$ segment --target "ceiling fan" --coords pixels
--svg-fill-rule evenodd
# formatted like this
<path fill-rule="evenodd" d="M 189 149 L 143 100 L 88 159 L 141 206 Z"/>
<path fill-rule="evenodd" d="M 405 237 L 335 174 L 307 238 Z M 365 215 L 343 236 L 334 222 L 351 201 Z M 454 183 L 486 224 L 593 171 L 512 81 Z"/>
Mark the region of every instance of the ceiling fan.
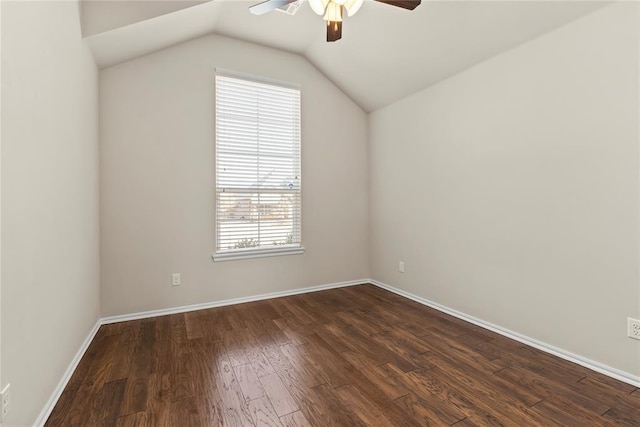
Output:
<path fill-rule="evenodd" d="M 319 15 L 324 15 L 323 19 L 327 22 L 327 42 L 333 42 L 339 40 L 342 36 L 342 29 L 343 13 L 346 9 L 347 16 L 351 17 L 358 11 L 365 0 L 309 0 L 309 4 L 314 12 Z M 256 15 L 261 15 L 276 9 L 286 10 L 288 7 L 295 12 L 303 0 L 267 0 L 249 7 L 250 12 Z M 382 3 L 410 10 L 415 9 L 421 2 L 421 0 L 374 0 Z M 290 7 L 295 4 L 295 8 Z"/>

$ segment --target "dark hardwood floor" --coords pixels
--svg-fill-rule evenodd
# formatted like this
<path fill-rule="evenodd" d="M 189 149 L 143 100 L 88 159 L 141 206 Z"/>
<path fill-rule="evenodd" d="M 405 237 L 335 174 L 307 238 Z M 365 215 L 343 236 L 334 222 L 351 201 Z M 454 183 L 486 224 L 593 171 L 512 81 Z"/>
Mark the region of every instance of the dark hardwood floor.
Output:
<path fill-rule="evenodd" d="M 423 425 L 588 426 L 613 425 L 640 426 L 640 390 L 485 330 L 368 284 L 359 286 L 103 326 L 83 358 L 52 413 L 46 425 L 117 426 L 405 426 Z"/>

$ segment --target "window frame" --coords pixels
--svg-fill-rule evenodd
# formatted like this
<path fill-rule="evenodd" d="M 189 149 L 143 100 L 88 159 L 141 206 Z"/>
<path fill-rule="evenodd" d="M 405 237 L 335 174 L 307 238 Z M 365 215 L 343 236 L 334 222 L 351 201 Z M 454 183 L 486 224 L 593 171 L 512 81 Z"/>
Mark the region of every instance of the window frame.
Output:
<path fill-rule="evenodd" d="M 214 119 L 214 216 L 214 252 L 212 256 L 214 261 L 223 261 L 303 254 L 305 249 L 302 243 L 302 219 L 303 215 L 302 208 L 302 146 L 302 93 L 300 84 L 277 80 L 269 78 L 220 68 L 216 68 L 214 76 L 214 97 L 213 101 Z M 300 103 L 298 109 L 298 118 L 300 125 L 298 144 L 298 156 L 299 188 L 297 193 L 299 201 L 299 215 L 293 220 L 294 226 L 297 221 L 298 225 L 294 230 L 299 236 L 299 243 L 271 247 L 267 246 L 252 248 L 227 249 L 222 251 L 218 249 L 220 230 L 218 214 L 218 175 L 217 171 L 218 165 L 218 143 L 217 128 L 218 124 L 217 97 L 218 76 L 234 79 L 243 80 L 254 83 L 297 90 L 299 94 Z M 258 191 L 256 193 L 267 193 L 272 190 Z"/>

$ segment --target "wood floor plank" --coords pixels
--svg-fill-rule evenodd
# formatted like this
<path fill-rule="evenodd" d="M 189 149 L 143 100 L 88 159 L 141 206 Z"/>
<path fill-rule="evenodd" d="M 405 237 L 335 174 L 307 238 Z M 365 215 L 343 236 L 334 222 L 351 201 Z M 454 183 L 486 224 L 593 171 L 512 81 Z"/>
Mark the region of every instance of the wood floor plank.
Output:
<path fill-rule="evenodd" d="M 251 365 L 254 369 L 257 376 L 261 377 L 274 374 L 276 371 L 271 364 L 266 356 L 262 351 L 262 349 L 254 347 L 247 349 L 247 356 Z"/>
<path fill-rule="evenodd" d="M 128 328 L 127 322 L 120 322 L 118 323 L 112 323 L 103 325 L 100 327 L 101 331 L 100 334 L 104 336 L 113 335 L 119 335 Z"/>
<path fill-rule="evenodd" d="M 254 424 L 248 405 L 233 372 L 231 364 L 226 360 L 219 360 L 216 372 L 216 377 L 217 389 L 224 406 L 223 418 L 226 424 L 248 426 Z"/>
<path fill-rule="evenodd" d="M 638 424 L 638 418 L 640 415 L 640 410 L 637 405 L 633 407 L 627 407 L 625 408 L 617 407 L 609 409 L 603 416 L 603 418 L 611 422 L 612 425 L 621 426 L 636 427 L 640 424 Z"/>
<path fill-rule="evenodd" d="M 88 418 L 88 425 L 114 425 L 119 415 L 119 411 L 122 404 L 123 397 L 127 379 L 119 380 L 104 384 L 98 393 L 94 402 L 94 405 Z"/>
<path fill-rule="evenodd" d="M 398 425 L 397 421 L 394 423 L 385 416 L 384 408 L 378 406 L 366 397 L 355 387 L 351 385 L 345 385 L 334 390 L 345 406 L 351 409 L 365 424 L 383 427 L 387 426 L 392 427 Z"/>
<path fill-rule="evenodd" d="M 256 426 L 273 427 L 283 427 L 282 423 L 271 403 L 269 399 L 264 397 L 249 402 L 249 408 L 254 422 Z"/>
<path fill-rule="evenodd" d="M 430 348 L 423 338 L 416 337 L 404 328 L 402 324 L 399 324 L 380 334 L 376 334 L 376 336 L 385 336 L 389 341 L 393 341 L 396 346 L 403 348 L 409 353 L 413 355 L 418 355 L 429 352 Z"/>
<path fill-rule="evenodd" d="M 419 366 L 391 350 L 383 345 L 377 344 L 371 340 L 368 336 L 364 335 L 356 329 L 351 327 L 343 328 L 327 325 L 328 330 L 348 345 L 351 350 L 365 354 L 370 360 L 376 360 L 378 364 L 388 363 L 392 362 L 406 372 L 421 368 Z"/>
<path fill-rule="evenodd" d="M 425 418 L 436 418 L 450 424 L 469 416 L 471 411 L 464 409 L 468 409 L 472 407 L 463 397 L 458 395 L 455 391 L 447 387 L 436 379 L 429 376 L 428 372 L 421 373 L 415 372 L 406 374 L 391 365 L 386 366 L 391 375 L 395 373 L 397 377 L 411 392 L 411 397 L 403 402 L 401 398 L 395 401 L 398 404 L 410 405 L 420 407 L 420 409 L 414 408 L 411 412 L 417 413 L 418 419 Z"/>
<path fill-rule="evenodd" d="M 117 348 L 117 335 L 111 335 L 103 334 L 100 340 L 95 347 L 97 350 L 91 364 L 88 372 L 75 392 L 73 400 L 68 407 L 66 415 L 64 418 L 63 425 L 82 425 L 87 424 L 93 415 L 92 411 L 104 385 L 113 360 L 114 355 Z"/>
<path fill-rule="evenodd" d="M 260 377 L 260 381 L 264 389 L 265 394 L 273 406 L 278 416 L 282 416 L 300 410 L 297 404 L 290 394 L 287 388 L 286 388 L 277 373 L 272 374 Z"/>
<path fill-rule="evenodd" d="M 171 401 L 174 402 L 193 397 L 195 393 L 194 391 L 193 378 L 190 374 L 191 360 L 191 356 L 189 347 L 187 343 L 188 339 L 185 315 L 175 315 L 171 317 L 171 352 L 173 364 L 171 362 Z"/>
<path fill-rule="evenodd" d="M 484 337 L 488 339 L 492 339 L 496 337 L 495 333 L 465 320 L 450 316 L 444 313 L 440 313 L 439 320 L 445 320 L 451 324 L 458 326 L 461 330 L 463 335 L 467 334 L 471 334 L 476 335 L 480 337 Z M 517 342 L 509 339 L 509 341 L 516 343 Z"/>
<path fill-rule="evenodd" d="M 103 328 L 109 325 L 105 325 L 100 328 L 95 338 L 89 346 L 67 384 L 66 390 L 78 389 L 83 383 L 95 381 L 95 372 L 97 369 L 97 365 L 110 345 L 120 338 L 107 338 L 111 334 L 103 333 Z M 137 323 L 134 323 L 131 328 L 134 329 Z M 106 361 L 112 366 L 112 362 Z M 106 380 L 111 378 L 107 376 Z"/>
<path fill-rule="evenodd" d="M 314 300 L 321 304 L 327 312 L 332 313 L 336 313 L 342 311 L 346 311 L 353 306 L 348 294 L 344 294 L 341 289 L 336 289 L 331 292 L 323 292 L 313 293 Z"/>
<path fill-rule="evenodd" d="M 415 351 L 416 345 L 407 345 L 409 342 L 403 342 L 393 335 L 388 331 L 379 334 L 375 334 L 370 336 L 371 341 L 377 344 L 382 348 L 385 348 L 391 351 L 396 357 L 390 359 L 389 361 L 395 361 L 401 358 L 404 362 L 398 366 L 407 366 L 406 371 L 410 371 L 418 369 L 428 369 L 434 366 L 428 362 L 428 357 L 423 354 L 426 352 L 419 352 Z"/>
<path fill-rule="evenodd" d="M 155 323 L 155 338 L 152 353 L 152 360 L 151 369 L 153 373 L 157 373 L 163 382 L 163 387 L 169 387 L 170 392 L 172 367 L 175 362 L 172 357 L 167 357 L 172 352 L 171 321 L 171 316 L 164 316 L 157 319 Z"/>
<path fill-rule="evenodd" d="M 341 353 L 341 356 L 357 369 L 383 393 L 392 401 L 402 396 L 409 394 L 409 388 L 398 377 L 404 373 L 389 372 L 388 365 L 372 366 L 371 361 L 364 356 L 351 351 Z"/>
<path fill-rule="evenodd" d="M 505 348 L 497 339 L 488 339 L 485 337 L 466 333 L 455 338 L 456 342 L 466 347 L 470 350 L 481 356 L 487 360 L 495 363 L 495 360 L 504 359 L 505 355 L 508 357 L 512 355 L 517 357 L 514 353 L 518 352 L 521 346 L 520 343 L 514 343 L 509 347 Z M 498 364 L 499 367 L 507 367 L 503 364 Z"/>
<path fill-rule="evenodd" d="M 479 356 L 478 353 L 457 342 L 456 339 L 451 337 L 446 334 L 439 331 L 429 331 L 424 337 L 424 342 L 430 349 L 431 354 L 437 354 L 442 356 L 446 359 L 450 358 L 457 361 L 461 364 L 474 367 L 485 373 L 492 373 L 498 371 L 501 367 Z"/>
<path fill-rule="evenodd" d="M 339 398 L 334 389 L 328 384 L 323 384 L 314 388 L 312 393 L 320 399 L 324 409 L 322 416 L 315 418 L 311 418 L 313 425 L 322 425 L 324 420 L 330 420 L 333 422 L 328 424 L 339 426 L 354 426 L 358 427 L 367 425 L 356 413 Z"/>
<path fill-rule="evenodd" d="M 516 350 L 509 352 L 505 352 L 497 359 L 492 361 L 491 363 L 498 366 L 505 367 L 521 368 L 539 375 L 552 381 L 560 381 L 566 384 L 575 383 L 589 375 L 591 371 L 579 365 L 565 361 L 531 347 L 526 346 L 522 346 Z"/>
<path fill-rule="evenodd" d="M 338 311 L 333 307 L 329 306 L 312 294 L 301 294 L 295 303 L 304 308 L 306 312 L 312 316 L 314 320 L 314 324 L 322 324 L 332 322 L 335 318 L 335 313 Z"/>
<path fill-rule="evenodd" d="M 288 310 L 293 314 L 295 321 L 304 324 L 309 324 L 314 322 L 315 318 L 306 311 L 304 306 L 303 308 L 300 304 L 295 304 L 296 296 L 290 298 L 281 300 Z"/>
<path fill-rule="evenodd" d="M 331 348 L 340 353 L 347 351 L 351 349 L 347 344 L 347 343 L 337 336 L 331 333 L 329 329 L 332 328 L 336 328 L 340 327 L 336 322 L 332 321 L 319 326 L 313 329 L 314 334 L 318 336 L 330 346 Z"/>
<path fill-rule="evenodd" d="M 317 360 L 315 360 L 304 345 L 298 346 L 297 346 L 291 344 L 280 347 L 280 349 L 285 357 L 293 367 L 293 370 L 286 370 L 286 372 L 295 372 L 298 379 L 304 382 L 304 384 L 311 388 L 318 386 L 327 382 L 320 368 L 321 362 Z"/>
<path fill-rule="evenodd" d="M 267 302 L 278 314 L 278 318 L 282 318 L 293 317 L 293 313 L 288 309 L 284 303 L 282 298 L 274 298 L 276 299 L 267 300 Z"/>
<path fill-rule="evenodd" d="M 149 380 L 146 407 L 146 413 L 144 419 L 150 426 L 155 425 L 169 425 L 169 416 L 171 409 L 171 377 L 169 373 L 163 373 L 157 372 L 152 374 Z"/>
<path fill-rule="evenodd" d="M 234 372 L 246 401 L 257 399 L 265 396 L 265 392 L 262 385 L 251 364 L 248 364 L 237 366 L 233 368 Z"/>
<path fill-rule="evenodd" d="M 220 396 L 216 379 L 218 374 L 218 370 L 224 360 L 228 362 L 227 354 L 221 341 L 212 341 L 207 338 L 206 332 L 205 337 L 201 339 L 191 340 L 189 344 L 190 351 L 193 363 L 191 374 L 194 379 L 194 389 L 197 400 L 200 415 L 203 420 L 208 420 L 207 424 L 212 425 L 224 425 L 224 404 Z"/>
<path fill-rule="evenodd" d="M 279 418 L 284 427 L 311 427 L 311 425 L 308 421 L 304 416 L 301 411 L 297 411 Z"/>
<path fill-rule="evenodd" d="M 135 348 L 136 342 L 136 336 L 140 327 L 129 328 L 121 329 L 121 333 L 118 336 L 118 345 L 119 349 L 116 353 L 108 374 L 106 380 L 108 382 L 124 379 L 128 377 Z"/>
<path fill-rule="evenodd" d="M 228 331 L 223 334 L 222 338 L 222 342 L 224 347 L 227 354 L 228 359 L 232 366 L 237 366 L 249 363 L 249 360 L 241 340 L 240 335 L 241 332 L 233 331 Z"/>
<path fill-rule="evenodd" d="M 282 332 L 288 339 L 290 343 L 295 345 L 299 345 L 307 343 L 306 336 L 310 332 L 308 328 L 299 323 L 294 318 L 284 317 L 286 318 L 274 319 L 273 322 Z"/>
<path fill-rule="evenodd" d="M 352 366 L 338 353 L 334 350 L 324 341 L 318 336 L 314 334 L 308 337 L 308 343 L 304 346 L 314 360 L 322 360 L 323 363 L 317 365 L 318 369 L 322 372 L 322 376 L 327 380 L 325 382 L 331 384 L 332 387 L 338 387 L 344 385 L 349 384 L 351 380 L 350 372 L 352 371 Z"/>
<path fill-rule="evenodd" d="M 143 427 L 149 425 L 154 425 L 147 423 L 146 413 L 144 412 L 137 413 L 119 417 L 116 423 L 116 427 Z"/>
<path fill-rule="evenodd" d="M 281 351 L 282 346 L 274 345 L 270 345 L 272 346 L 263 347 L 262 350 L 263 353 L 275 371 L 282 371 L 290 369 L 293 369 L 293 365 L 291 363 Z"/>
<path fill-rule="evenodd" d="M 447 425 L 468 426 L 640 426 L 640 389 L 620 382 L 371 285 L 364 285 L 101 326 L 46 422 L 46 426 L 287 426 L 318 426 L 322 427 Z"/>
<path fill-rule="evenodd" d="M 207 397 L 208 413 L 206 419 L 203 419 L 203 423 L 213 426 L 222 426 L 226 424 L 225 415 L 225 406 L 223 401 L 217 388 L 211 388 L 206 391 L 205 394 Z"/>
<path fill-rule="evenodd" d="M 389 420 L 393 420 L 394 423 L 399 426 L 410 426 L 415 425 L 416 420 L 405 412 L 401 410 L 401 408 L 388 399 L 384 392 L 378 388 L 375 384 L 366 377 L 357 372 L 352 375 L 352 385 L 356 388 L 358 392 L 368 400 L 369 404 L 377 406 L 379 408 L 383 408 L 385 414 Z"/>
<path fill-rule="evenodd" d="M 452 387 L 448 382 L 448 378 L 437 375 L 437 370 L 433 369 L 425 372 L 411 372 L 405 375 L 415 387 L 414 393 L 421 397 L 424 402 L 429 402 L 430 405 L 429 410 L 438 411 L 440 419 L 447 420 L 454 422 L 465 417 L 472 421 L 481 425 L 501 426 L 504 425 L 514 425 L 506 420 L 503 423 L 494 411 L 490 410 L 486 410 L 478 406 L 456 387 Z"/>
<path fill-rule="evenodd" d="M 602 376 L 596 377 L 591 375 L 584 378 L 572 387 L 575 390 L 582 393 L 586 391 L 591 392 L 596 391 L 603 403 L 605 403 L 613 407 L 620 405 L 634 406 L 638 403 L 630 394 L 635 390 L 634 386 L 627 384 L 617 386 L 613 386 L 609 383 L 602 380 Z M 640 407 L 638 409 L 640 412 Z"/>
<path fill-rule="evenodd" d="M 198 405 L 195 397 L 191 397 L 175 401 L 171 403 L 171 408 L 169 412 L 169 421 L 168 426 L 173 427 L 198 427 L 202 426 L 202 418 L 200 417 Z"/>
<path fill-rule="evenodd" d="M 483 425 L 484 424 L 478 424 L 467 418 L 464 419 L 459 421 L 453 424 L 451 424 L 451 426 L 458 427 L 479 427 Z"/>
<path fill-rule="evenodd" d="M 611 421 L 616 425 L 635 426 L 640 425 L 640 389 L 636 389 L 633 393 L 623 394 L 623 390 L 628 392 L 629 388 L 621 388 L 619 394 L 616 391 L 615 384 L 607 378 L 606 384 L 608 389 L 607 394 L 614 394 L 614 398 L 607 402 L 613 407 L 604 414 L 604 418 Z M 598 382 L 601 382 L 602 378 L 598 378 Z"/>
<path fill-rule="evenodd" d="M 493 373 L 489 373 L 480 369 L 457 362 L 442 355 L 434 355 L 430 360 L 433 365 L 444 371 L 458 376 L 459 380 L 470 388 L 475 386 L 483 388 L 490 392 L 498 389 L 500 396 L 504 395 L 506 400 L 513 400 L 521 403 L 527 406 L 531 406 L 543 400 L 539 395 L 526 388 L 503 379 Z"/>
<path fill-rule="evenodd" d="M 185 326 L 186 330 L 186 336 L 188 340 L 190 340 L 204 337 L 204 332 L 203 323 L 205 323 L 203 316 L 200 311 L 193 311 L 191 312 L 184 313 Z"/>
<path fill-rule="evenodd" d="M 75 394 L 73 402 L 66 408 L 66 412 L 60 425 L 82 425 L 87 423 L 87 418 L 91 415 L 90 410 L 96 398 L 96 392 L 91 390 L 93 389 L 92 384 L 81 384 L 79 388 L 75 390 Z"/>
<path fill-rule="evenodd" d="M 505 389 L 500 383 L 493 386 L 478 376 L 470 375 L 460 375 L 460 372 L 447 366 L 439 366 L 427 372 L 431 375 L 444 381 L 450 387 L 454 387 L 471 402 L 477 407 L 489 412 L 497 414 L 497 418 L 506 420 L 520 426 L 525 425 L 544 425 L 544 419 L 536 411 L 531 411 L 528 405 L 520 400 L 521 396 L 525 394 L 525 390 L 520 390 L 517 396 L 514 395 L 516 387 Z M 530 399 L 537 403 L 542 399 L 534 397 Z"/>
<path fill-rule="evenodd" d="M 366 336 L 370 336 L 381 332 L 379 326 L 373 324 L 369 322 L 361 316 L 356 313 L 350 312 L 341 312 L 337 313 L 337 317 L 347 323 L 352 327 L 357 330 L 362 334 Z"/>
<path fill-rule="evenodd" d="M 568 406 L 560 402 L 542 401 L 530 408 L 549 420 L 549 424 L 561 426 L 590 426 L 594 425 L 603 426 L 611 426 L 612 424 L 594 414 L 576 407 Z"/>
<path fill-rule="evenodd" d="M 611 408 L 610 406 L 602 402 L 598 394 L 591 395 L 575 391 L 568 385 L 546 381 L 545 378 L 535 373 L 515 368 L 507 368 L 497 372 L 496 375 L 513 383 L 525 387 L 539 395 L 544 399 L 555 403 L 566 402 L 567 405 L 572 404 L 577 405 L 596 414 L 602 414 Z"/>
<path fill-rule="evenodd" d="M 218 341 L 223 339 L 224 334 L 242 328 L 238 314 L 233 306 L 227 306 L 207 311 L 207 315 L 205 317 L 205 325 L 203 326 L 205 338 L 210 341 Z"/>
<path fill-rule="evenodd" d="M 452 425 L 452 419 L 445 420 L 440 413 L 434 410 L 428 402 L 412 394 L 407 394 L 395 400 L 395 404 L 399 406 L 409 415 L 415 419 L 421 425 L 440 425 L 445 426 Z M 459 420 L 453 420 L 453 423 L 457 423 Z"/>
<path fill-rule="evenodd" d="M 120 415 L 126 415 L 135 413 L 145 411 L 148 391 L 148 384 L 151 373 L 151 366 L 152 350 L 155 338 L 155 322 L 150 319 L 143 321 L 140 328 L 136 345 L 128 376 L 125 390 L 123 403 L 121 407 Z"/>
<path fill-rule="evenodd" d="M 278 375 L 285 386 L 290 395 L 294 400 L 305 418 L 312 425 L 324 425 L 332 427 L 340 426 L 339 422 L 334 421 L 334 415 L 330 410 L 327 401 L 323 400 L 317 391 L 320 386 L 312 387 L 308 387 L 304 379 L 300 377 L 295 370 L 278 372 Z"/>
<path fill-rule="evenodd" d="M 72 407 L 72 405 L 75 400 L 75 394 L 78 389 L 68 389 L 63 392 L 57 402 L 55 409 L 50 416 L 46 423 L 46 426 L 53 427 L 62 426 L 65 418 Z"/>

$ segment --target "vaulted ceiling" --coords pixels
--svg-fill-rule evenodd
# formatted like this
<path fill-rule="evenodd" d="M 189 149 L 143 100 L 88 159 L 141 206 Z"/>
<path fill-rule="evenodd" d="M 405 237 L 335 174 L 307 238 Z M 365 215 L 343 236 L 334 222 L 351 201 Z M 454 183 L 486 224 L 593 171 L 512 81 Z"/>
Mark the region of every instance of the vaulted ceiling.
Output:
<path fill-rule="evenodd" d="M 168 1 L 146 0 L 140 1 L 84 0 L 82 10 L 83 35 L 91 46 L 98 66 L 106 67 L 209 33 L 213 33 L 289 51 L 303 55 L 366 111 L 373 111 L 468 68 L 503 51 L 507 50 L 576 19 L 608 3 L 597 1 L 539 1 L 425 0 L 413 12 L 367 0 L 356 15 L 345 20 L 342 40 L 332 43 L 325 42 L 325 22 L 304 3 L 294 17 L 277 11 L 260 16 L 250 14 L 247 7 L 261 0 Z"/>

